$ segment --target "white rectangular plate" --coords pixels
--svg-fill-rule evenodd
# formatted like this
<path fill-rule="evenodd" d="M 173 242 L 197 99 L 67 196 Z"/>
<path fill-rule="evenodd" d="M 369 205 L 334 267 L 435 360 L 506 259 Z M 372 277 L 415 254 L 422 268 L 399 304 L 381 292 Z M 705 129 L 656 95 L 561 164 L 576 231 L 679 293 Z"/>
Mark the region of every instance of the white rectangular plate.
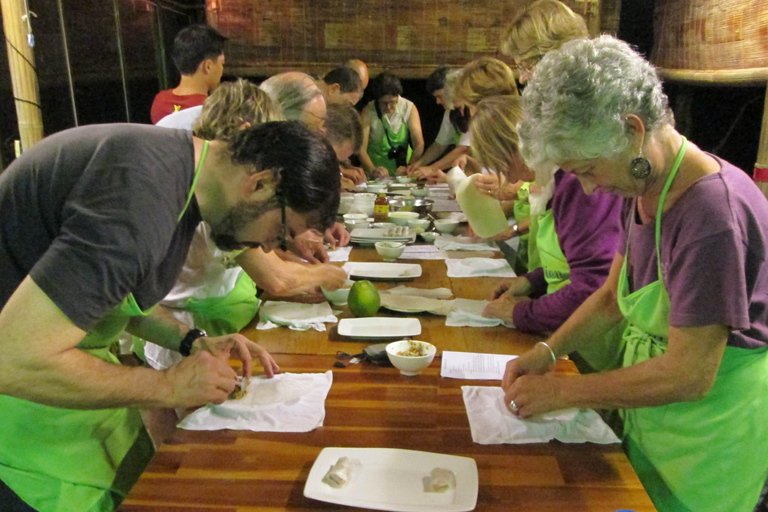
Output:
<path fill-rule="evenodd" d="M 421 334 L 421 325 L 419 319 L 415 318 L 366 317 L 364 318 L 346 318 L 339 321 L 337 330 L 339 335 L 344 336 L 360 338 L 389 338 L 415 336 Z"/>
<path fill-rule="evenodd" d="M 350 278 L 362 278 L 385 279 L 395 280 L 415 278 L 421 276 L 422 272 L 421 264 L 393 263 L 361 262 L 347 262 L 342 267 L 347 273 Z"/>
<path fill-rule="evenodd" d="M 389 228 L 354 228 L 350 234 L 351 240 L 356 243 L 374 243 L 379 241 L 414 242 L 417 234 L 411 230 L 407 236 L 386 236 L 386 234 L 389 230 Z"/>
<path fill-rule="evenodd" d="M 476 462 L 472 458 L 409 450 L 381 448 L 357 448 L 329 447 L 322 450 L 311 469 L 304 490 L 304 497 L 326 502 L 369 509 L 402 512 L 436 511 L 449 512 L 461 512 L 472 511 L 476 507 L 479 484 Z M 324 476 L 340 457 L 360 460 L 361 466 L 347 485 L 337 490 L 322 481 Z M 453 472 L 456 478 L 456 489 L 443 493 L 425 492 L 425 485 L 429 483 L 430 471 L 437 467 L 447 469 Z"/>

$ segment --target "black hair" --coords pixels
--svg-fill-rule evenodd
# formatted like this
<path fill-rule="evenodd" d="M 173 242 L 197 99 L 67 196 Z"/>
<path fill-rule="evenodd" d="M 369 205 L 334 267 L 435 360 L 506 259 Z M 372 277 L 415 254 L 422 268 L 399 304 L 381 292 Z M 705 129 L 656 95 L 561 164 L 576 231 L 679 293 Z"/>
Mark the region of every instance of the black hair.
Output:
<path fill-rule="evenodd" d="M 178 70 L 183 75 L 191 75 L 195 73 L 200 63 L 207 59 L 216 59 L 224 52 L 224 43 L 228 40 L 212 27 L 200 23 L 183 28 L 175 37 L 171 54 L 172 59 Z"/>
<path fill-rule="evenodd" d="M 384 96 L 401 96 L 403 92 L 402 84 L 398 78 L 393 74 L 389 72 L 383 72 L 375 78 L 375 86 L 373 87 L 374 95 L 374 99 L 378 100 Z"/>
<path fill-rule="evenodd" d="M 358 73 L 354 69 L 343 67 L 332 69 L 324 76 L 323 81 L 327 84 L 338 84 L 342 93 L 346 93 L 362 91 L 362 82 Z"/>
<path fill-rule="evenodd" d="M 449 70 L 448 66 L 444 65 L 440 65 L 436 70 L 431 73 L 427 79 L 426 84 L 426 89 L 430 94 L 434 94 L 434 92 L 444 88 L 446 83 L 446 77 Z"/>
<path fill-rule="evenodd" d="M 469 108 L 465 108 L 464 110 L 457 108 L 453 108 L 449 113 L 449 119 L 453 127 L 461 133 L 466 133 L 469 131 L 469 127 L 471 115 L 470 116 Z"/>
<path fill-rule="evenodd" d="M 326 136 L 331 143 L 339 143 L 348 140 L 352 140 L 354 153 L 358 152 L 362 143 L 362 125 L 360 116 L 353 106 L 346 104 L 328 104 L 325 122 Z"/>
<path fill-rule="evenodd" d="M 339 206 L 340 193 L 339 164 L 332 147 L 325 139 L 314 133 L 298 121 L 278 121 L 264 123 L 257 126 L 243 129 L 230 142 L 231 159 L 235 164 L 253 165 L 259 170 L 271 169 L 276 178 L 280 180 L 279 190 L 287 206 L 297 212 L 308 216 L 308 227 L 324 230 L 332 225 Z"/>

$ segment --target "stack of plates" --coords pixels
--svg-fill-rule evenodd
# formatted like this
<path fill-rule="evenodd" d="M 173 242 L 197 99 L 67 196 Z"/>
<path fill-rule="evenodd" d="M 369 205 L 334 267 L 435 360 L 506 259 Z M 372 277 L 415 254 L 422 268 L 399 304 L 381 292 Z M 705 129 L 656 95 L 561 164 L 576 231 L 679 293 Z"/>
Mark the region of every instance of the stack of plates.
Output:
<path fill-rule="evenodd" d="M 393 228 L 355 228 L 350 232 L 351 241 L 360 244 L 373 244 L 376 242 L 385 241 L 394 242 L 413 243 L 416 239 L 416 234 L 410 230 L 407 236 L 387 236 L 387 233 Z"/>

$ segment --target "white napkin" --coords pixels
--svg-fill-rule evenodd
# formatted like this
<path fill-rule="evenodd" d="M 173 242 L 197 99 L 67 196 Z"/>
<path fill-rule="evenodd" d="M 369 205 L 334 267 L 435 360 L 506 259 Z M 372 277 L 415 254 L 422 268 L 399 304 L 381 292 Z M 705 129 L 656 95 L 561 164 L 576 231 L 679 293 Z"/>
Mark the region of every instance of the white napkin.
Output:
<path fill-rule="evenodd" d="M 619 439 L 595 411 L 590 409 L 568 409 L 552 412 L 526 419 L 522 419 L 510 412 L 504 402 L 504 392 L 500 387 L 480 386 L 462 386 L 463 397 L 470 424 L 473 442 L 481 444 L 510 444 L 548 442 L 553 439 L 567 443 L 577 443 L 590 442 L 602 444 L 619 443 Z"/>
<path fill-rule="evenodd" d="M 496 259 L 492 258 L 475 258 L 453 259 L 450 258 L 446 260 L 448 278 L 449 277 L 457 278 L 462 277 L 480 277 L 484 276 L 499 277 L 516 277 L 515 273 L 505 259 L 501 258 Z"/>
<path fill-rule="evenodd" d="M 329 258 L 329 262 L 345 262 L 349 260 L 351 249 L 352 251 L 352 246 L 347 246 L 343 247 L 337 247 L 332 250 L 328 250 L 327 253 Z"/>
<path fill-rule="evenodd" d="M 325 323 L 336 323 L 338 320 L 327 301 L 316 304 L 310 304 L 276 301 L 268 301 L 261 305 L 259 312 L 260 321 L 257 326 L 257 330 L 266 330 L 281 326 L 286 326 L 293 330 L 303 331 L 312 328 L 321 332 L 326 331 Z"/>
<path fill-rule="evenodd" d="M 451 290 L 443 287 L 439 288 L 429 289 L 417 288 L 400 285 L 380 292 L 380 293 L 384 293 L 408 295 L 424 297 L 436 299 L 450 299 L 453 295 Z"/>
<path fill-rule="evenodd" d="M 200 408 L 183 419 L 178 426 L 190 430 L 218 430 L 225 429 L 276 432 L 307 432 L 323 425 L 325 414 L 324 402 L 332 384 L 332 371 L 319 374 L 278 374 L 274 378 L 258 377 L 251 379 L 246 395 L 238 400 L 228 400 L 219 405 L 209 404 Z"/>
<path fill-rule="evenodd" d="M 449 327 L 461 327 L 465 326 L 476 327 L 492 327 L 502 325 L 512 328 L 515 326 L 511 323 L 494 318 L 487 318 L 482 316 L 483 311 L 489 302 L 485 300 L 475 300 L 458 298 L 454 300 L 452 309 L 447 316 L 445 325 Z"/>
<path fill-rule="evenodd" d="M 465 236 L 442 236 L 435 239 L 434 245 L 439 249 L 446 251 L 451 250 L 480 251 L 500 251 L 494 242 L 475 242 L 471 237 Z"/>

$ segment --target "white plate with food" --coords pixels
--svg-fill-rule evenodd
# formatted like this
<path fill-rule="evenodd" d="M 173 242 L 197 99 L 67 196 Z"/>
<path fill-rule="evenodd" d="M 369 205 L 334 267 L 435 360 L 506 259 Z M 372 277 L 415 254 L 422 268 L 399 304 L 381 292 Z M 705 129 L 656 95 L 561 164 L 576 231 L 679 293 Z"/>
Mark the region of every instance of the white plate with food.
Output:
<path fill-rule="evenodd" d="M 417 336 L 421 334 L 421 325 L 419 319 L 415 318 L 371 317 L 364 317 L 362 318 L 344 318 L 339 321 L 337 329 L 339 335 L 344 336 L 358 338 L 400 338 L 412 336 Z"/>
<path fill-rule="evenodd" d="M 421 276 L 422 271 L 421 264 L 364 262 L 347 262 L 342 267 L 350 278 L 357 278 L 380 279 L 395 280 L 412 279 Z"/>
<path fill-rule="evenodd" d="M 321 451 L 309 473 L 304 490 L 304 496 L 316 500 L 348 506 L 400 512 L 440 511 L 445 512 L 459 512 L 472 511 L 476 507 L 479 487 L 478 470 L 473 458 L 418 451 L 386 448 L 360 448 L 328 447 Z"/>
<path fill-rule="evenodd" d="M 392 226 L 385 228 L 355 228 L 350 233 L 351 241 L 358 243 L 374 243 L 380 241 L 392 241 L 410 243 L 415 242 L 416 236 L 416 232 L 406 226 Z"/>

